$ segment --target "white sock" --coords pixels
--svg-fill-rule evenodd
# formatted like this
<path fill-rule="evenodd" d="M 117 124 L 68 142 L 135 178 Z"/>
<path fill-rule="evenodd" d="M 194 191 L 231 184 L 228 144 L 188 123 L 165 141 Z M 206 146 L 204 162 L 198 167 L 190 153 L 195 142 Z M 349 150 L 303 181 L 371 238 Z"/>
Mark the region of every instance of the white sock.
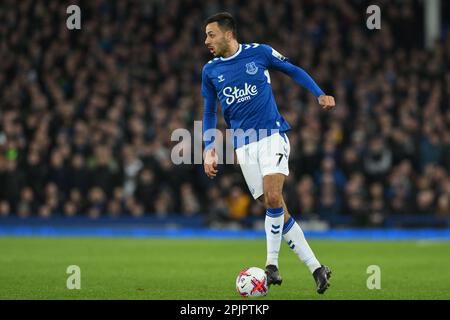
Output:
<path fill-rule="evenodd" d="M 286 241 L 291 249 L 292 249 L 302 262 L 304 262 L 309 269 L 312 274 L 317 268 L 321 267 L 321 265 L 315 256 L 313 252 L 308 244 L 306 240 L 303 232 L 299 225 L 295 221 L 291 216 L 284 226 L 283 231 L 283 236 Z"/>
<path fill-rule="evenodd" d="M 267 256 L 266 265 L 274 265 L 278 267 L 278 260 L 282 237 L 282 233 L 284 221 L 284 211 L 282 207 L 280 208 L 269 208 L 266 210 L 265 225 L 267 248 Z"/>

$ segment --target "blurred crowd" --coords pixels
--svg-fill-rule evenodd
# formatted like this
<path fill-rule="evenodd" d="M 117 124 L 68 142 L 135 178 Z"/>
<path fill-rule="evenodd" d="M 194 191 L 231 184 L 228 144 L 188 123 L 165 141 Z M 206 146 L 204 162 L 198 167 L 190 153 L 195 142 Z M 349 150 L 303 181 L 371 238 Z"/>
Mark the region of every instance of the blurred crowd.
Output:
<path fill-rule="evenodd" d="M 382 14 L 381 30 L 367 30 L 366 1 L 287 0 L 281 1 L 252 0 L 172 1 L 59 1 L 1 0 L 0 10 L 0 216 L 15 215 L 21 216 L 86 215 L 90 217 L 133 215 L 207 215 L 210 219 L 235 220 L 265 214 L 262 205 L 252 200 L 237 165 L 219 166 L 220 173 L 214 181 L 206 178 L 202 165 L 174 165 L 171 160 L 171 133 L 178 128 L 193 130 L 193 122 L 202 118 L 200 87 L 202 65 L 211 58 L 204 46 L 203 20 L 211 14 L 226 10 L 235 15 L 238 23 L 238 38 L 241 43 L 267 43 L 310 73 L 326 93 L 335 96 L 338 108 L 330 113 L 322 111 L 314 97 L 283 74 L 272 72 L 272 86 L 280 110 L 293 129 L 289 134 L 291 146 L 290 174 L 284 187 L 287 204 L 294 217 L 326 219 L 338 215 L 351 216 L 358 225 L 381 225 L 389 215 L 417 214 L 450 217 L 450 38 L 447 30 L 431 51 L 423 48 L 422 1 L 378 1 Z M 81 30 L 68 30 L 66 7 L 77 3 L 81 9 Z M 219 114 L 219 128 L 226 128 Z"/>

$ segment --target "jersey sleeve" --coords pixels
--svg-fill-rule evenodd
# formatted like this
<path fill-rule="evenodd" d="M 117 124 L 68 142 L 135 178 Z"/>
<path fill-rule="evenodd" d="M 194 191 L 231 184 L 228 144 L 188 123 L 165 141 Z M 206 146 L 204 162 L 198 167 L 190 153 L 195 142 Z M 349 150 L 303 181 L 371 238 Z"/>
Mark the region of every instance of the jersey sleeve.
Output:
<path fill-rule="evenodd" d="M 215 129 L 217 125 L 217 95 L 214 87 L 207 75 L 205 68 L 203 68 L 202 75 L 202 80 L 201 93 L 204 98 L 204 106 L 202 128 L 202 134 L 204 135 L 207 130 L 211 129 Z M 205 150 L 207 150 L 214 147 L 214 137 L 210 137 L 212 138 L 205 139 Z"/>
<path fill-rule="evenodd" d="M 306 71 L 299 67 L 290 63 L 288 59 L 270 46 L 263 44 L 261 47 L 265 56 L 268 69 L 274 69 L 282 72 L 289 76 L 298 84 L 309 90 L 314 96 L 318 97 L 325 94 L 312 78 Z"/>
<path fill-rule="evenodd" d="M 206 66 L 205 66 L 202 71 L 202 77 L 201 92 L 202 96 L 206 99 L 216 99 L 217 95 L 214 87 L 207 73 Z"/>
<path fill-rule="evenodd" d="M 265 60 L 266 58 L 267 67 L 279 70 L 281 68 L 287 63 L 289 63 L 289 59 L 274 49 L 270 46 L 265 44 L 261 44 L 260 46 L 264 54 Z"/>

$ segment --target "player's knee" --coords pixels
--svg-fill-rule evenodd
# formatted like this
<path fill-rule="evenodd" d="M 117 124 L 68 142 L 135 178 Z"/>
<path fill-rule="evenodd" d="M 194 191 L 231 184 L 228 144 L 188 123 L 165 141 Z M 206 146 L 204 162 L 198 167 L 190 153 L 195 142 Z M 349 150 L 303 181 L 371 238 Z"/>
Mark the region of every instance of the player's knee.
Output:
<path fill-rule="evenodd" d="M 269 208 L 278 208 L 282 207 L 283 201 L 282 197 L 282 193 L 279 191 L 268 191 L 264 194 L 264 198 L 266 202 L 266 206 Z"/>

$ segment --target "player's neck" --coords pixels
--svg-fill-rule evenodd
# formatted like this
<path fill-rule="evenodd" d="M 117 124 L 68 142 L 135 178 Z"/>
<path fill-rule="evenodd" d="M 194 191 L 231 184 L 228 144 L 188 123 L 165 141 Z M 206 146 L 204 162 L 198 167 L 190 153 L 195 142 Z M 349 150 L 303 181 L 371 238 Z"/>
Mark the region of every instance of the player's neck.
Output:
<path fill-rule="evenodd" d="M 225 52 L 224 53 L 223 58 L 227 58 L 234 55 L 238 51 L 239 47 L 239 43 L 237 41 L 233 41 L 230 45 L 228 50 Z"/>

